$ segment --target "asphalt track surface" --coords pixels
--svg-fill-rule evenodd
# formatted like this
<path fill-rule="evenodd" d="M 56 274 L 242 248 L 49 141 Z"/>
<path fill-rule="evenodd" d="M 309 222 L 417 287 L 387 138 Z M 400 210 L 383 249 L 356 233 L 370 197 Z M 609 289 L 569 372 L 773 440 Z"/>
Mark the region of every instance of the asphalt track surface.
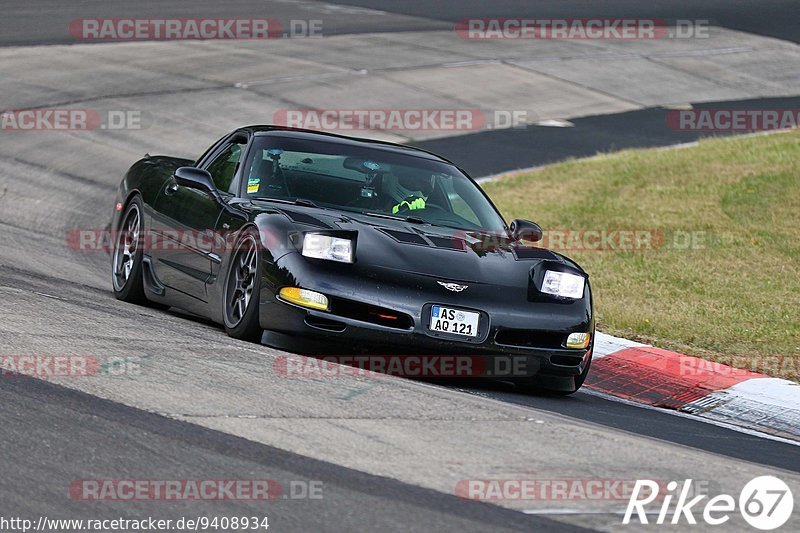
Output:
<path fill-rule="evenodd" d="M 447 2 L 410 1 L 390 2 L 386 0 L 337 2 L 235 0 L 227 2 L 212 0 L 162 2 L 157 0 L 135 2 L 91 0 L 67 3 L 45 0 L 33 6 L 28 2 L 11 0 L 4 3 L 0 27 L 0 46 L 69 44 L 77 42 L 64 22 L 82 18 L 147 17 L 237 18 L 270 17 L 287 24 L 289 20 L 323 18 L 325 34 L 330 35 L 452 29 L 455 22 L 470 17 L 570 18 L 578 16 L 585 17 L 655 18 L 673 22 L 677 20 L 708 20 L 710 24 L 800 43 L 800 19 L 796 16 L 797 4 L 794 0 L 732 3 L 726 0 L 640 2 L 621 0 L 599 3 L 578 1 L 540 2 L 522 2 L 518 0 Z M 573 121 L 575 127 L 563 128 L 532 126 L 459 135 L 414 143 L 418 146 L 438 153 L 456 162 L 472 176 L 484 176 L 541 165 L 571 157 L 579 157 L 628 148 L 640 148 L 681 144 L 721 133 L 697 131 L 675 131 L 665 128 L 667 109 L 649 108 L 640 110 L 581 118 Z M 799 97 L 693 103 L 697 109 L 789 109 L 798 107 Z"/>
<path fill-rule="evenodd" d="M 278 481 L 283 489 L 279 499 L 265 512 L 263 502 L 232 501 L 224 506 L 226 516 L 259 517 L 268 516 L 270 524 L 279 531 L 379 531 L 527 531 L 534 527 L 557 531 L 577 531 L 581 529 L 487 504 L 477 504 L 457 497 L 344 468 L 189 424 L 178 422 L 41 381 L 22 377 L 0 380 L 0 421 L 2 425 L 4 470 L 0 516 L 37 517 L 45 510 L 51 518 L 98 519 L 98 511 L 86 502 L 67 499 L 64 490 L 52 490 L 112 470 L 122 477 L 131 472 L 133 478 L 172 479 L 265 479 Z M 217 516 L 220 511 L 220 502 L 123 502 L 109 503 L 101 517 L 173 519 Z M 324 482 L 325 496 L 319 499 L 295 499 L 308 483 Z M 80 453 L 75 453 L 76 442 L 82 443 Z"/>
<path fill-rule="evenodd" d="M 262 417 L 286 418 L 303 436 L 304 415 L 293 420 L 282 401 L 302 403 L 301 416 L 316 408 L 325 416 L 338 399 L 317 396 L 313 384 L 269 382 L 286 390 L 259 388 L 248 381 L 275 352 L 230 341 L 220 328 L 177 312 L 135 308 L 115 301 L 108 287 L 108 258 L 102 254 L 87 256 L 65 249 L 63 235 L 72 227 L 103 227 L 108 221 L 108 206 L 119 178 L 89 168 L 83 176 L 53 169 L 48 160 L 45 142 L 25 154 L 0 160 L 0 280 L 2 353 L 147 353 L 153 370 L 141 378 L 76 385 L 67 381 L 59 384 L 19 377 L 0 379 L 2 454 L 0 462 L 0 516 L 87 518 L 268 514 L 277 531 L 402 529 L 411 531 L 570 530 L 576 525 L 608 529 L 618 522 L 582 517 L 567 523 L 455 497 L 451 492 L 421 487 L 388 469 L 383 475 L 364 473 L 375 465 L 347 468 L 330 447 L 330 460 L 305 448 L 297 453 L 266 444 L 235 424 L 248 422 L 250 401 Z M 738 479 L 762 472 L 795 479 L 800 469 L 800 447 L 615 401 L 585 391 L 564 399 L 522 395 L 506 384 L 436 383 L 432 385 L 391 379 L 367 404 L 346 403 L 336 415 L 379 419 L 413 411 L 412 424 L 437 423 L 439 414 L 425 411 L 425 405 L 471 405 L 491 412 L 514 408 L 563 430 L 542 436 L 540 452 L 526 459 L 532 468 L 546 468 L 539 458 L 560 450 L 571 454 L 572 439 L 592 437 L 605 444 L 588 452 L 597 472 L 649 470 L 635 448 L 614 450 L 610 443 L 633 443 L 651 452 L 652 464 L 662 455 Z M 663 110 L 648 110 L 615 116 L 580 119 L 570 129 L 534 128 L 477 134 L 480 143 L 512 147 L 518 138 L 540 147 L 530 159 L 485 161 L 457 139 L 444 139 L 420 143 L 456 159 L 465 158 L 467 170 L 480 175 L 616 148 L 687 142 L 683 134 L 659 133 L 640 135 L 636 128 L 663 120 Z M 67 488 L 74 479 L 109 478 L 168 479 L 270 478 L 282 482 L 320 480 L 326 484 L 324 500 L 280 500 L 266 508 L 243 502 L 137 502 L 90 504 L 70 499 Z M 108 2 L 6 3 L 0 29 L 0 45 L 71 43 L 63 28 L 64 17 L 101 16 L 178 16 L 186 12 L 186 2 L 142 2 L 122 13 Z M 331 33 L 452 27 L 452 20 L 472 16 L 569 16 L 575 8 L 565 2 L 555 11 L 535 3 L 493 2 L 490 14 L 481 3 L 377 3 L 370 6 L 400 15 L 368 27 L 357 13 L 332 8 L 327 28 Z M 797 41 L 797 18 L 788 16 L 794 2 L 772 2 L 768 8 L 730 8 L 729 2 L 649 3 L 608 3 L 599 15 L 618 10 L 624 17 L 645 9 L 643 16 L 674 18 L 710 18 L 731 27 Z M 191 2 L 193 16 L 253 16 L 253 2 Z M 298 16 L 297 6 L 279 1 L 257 4 L 277 18 Z M 468 431 L 472 410 L 458 420 L 453 433 Z M 464 458 L 456 454 L 436 456 L 435 462 L 459 464 Z M 358 434 L 367 449 L 383 436 Z M 396 439 L 401 443 L 407 428 L 399 418 Z M 230 411 L 247 415 L 227 422 Z M 443 413 L 441 426 L 454 423 Z M 500 462 L 487 454 L 477 460 Z M 782 107 L 797 107 L 796 101 L 785 101 Z M 161 405 L 173 405 L 176 411 L 162 411 Z"/>
<path fill-rule="evenodd" d="M 124 18 L 128 17 L 149 18 L 259 18 L 266 17 L 279 20 L 284 24 L 293 19 L 324 19 L 326 35 L 436 29 L 448 29 L 453 26 L 449 22 L 402 16 L 369 16 L 360 8 L 310 1 L 288 2 L 277 0 L 256 1 L 252 0 L 234 0 L 222 2 L 218 0 L 173 0 L 165 2 L 158 0 L 142 0 L 136 2 L 93 0 L 62 3 L 57 0 L 45 0 L 33 3 L 17 0 L 8 0 L 3 3 L 3 17 L 0 21 L 0 46 L 21 45 L 71 44 L 75 42 L 65 22 L 83 18 Z"/>
<path fill-rule="evenodd" d="M 285 20 L 302 17 L 304 3 L 332 6 L 325 14 L 325 32 L 331 35 L 353 33 L 449 28 L 457 21 L 471 17 L 546 18 L 616 17 L 625 18 L 657 18 L 672 22 L 676 20 L 708 20 L 715 25 L 796 42 L 800 41 L 800 21 L 797 16 L 797 3 L 793 0 L 748 1 L 710 0 L 699 2 L 692 0 L 655 0 L 644 2 L 633 0 L 614 0 L 602 2 L 587 2 L 582 0 L 546 1 L 494 0 L 490 2 L 479 0 L 451 0 L 436 2 L 425 0 L 383 0 L 315 2 L 296 2 L 237 0 L 222 2 L 215 0 L 146 0 L 131 2 L 95 0 L 68 2 L 42 0 L 34 3 L 17 0 L 6 0 L 3 4 L 3 16 L 0 22 L 0 45 L 59 44 L 74 42 L 63 21 L 82 18 L 139 17 L 187 17 L 200 18 L 269 17 Z M 377 20 L 355 10 L 346 10 L 348 6 L 382 11 L 402 16 Z"/>

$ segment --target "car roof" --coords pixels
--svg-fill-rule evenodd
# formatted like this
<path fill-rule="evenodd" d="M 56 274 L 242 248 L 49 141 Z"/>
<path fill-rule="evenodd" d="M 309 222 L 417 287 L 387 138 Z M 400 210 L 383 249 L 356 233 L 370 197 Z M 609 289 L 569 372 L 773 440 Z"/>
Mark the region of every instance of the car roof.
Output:
<path fill-rule="evenodd" d="M 252 125 L 237 129 L 237 131 L 251 131 L 256 136 L 264 136 L 276 132 L 285 137 L 308 140 L 332 141 L 345 145 L 376 148 L 396 153 L 415 156 L 426 159 L 444 162 L 456 166 L 453 162 L 433 153 L 420 148 L 413 147 L 384 141 L 354 137 L 320 131 L 295 128 L 273 125 Z"/>

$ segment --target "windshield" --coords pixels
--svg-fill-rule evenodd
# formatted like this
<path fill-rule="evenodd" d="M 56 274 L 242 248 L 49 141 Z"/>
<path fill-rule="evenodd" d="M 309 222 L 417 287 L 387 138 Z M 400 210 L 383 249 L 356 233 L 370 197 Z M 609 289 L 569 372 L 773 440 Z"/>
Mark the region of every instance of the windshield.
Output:
<path fill-rule="evenodd" d="M 477 186 L 452 165 L 419 157 L 368 147 L 352 146 L 342 143 L 282 137 L 276 135 L 257 138 L 246 163 L 247 174 L 246 191 L 249 198 L 285 200 L 309 200 L 317 206 L 361 213 L 404 218 L 410 217 L 432 224 L 467 230 L 501 231 L 505 225 L 502 219 Z"/>

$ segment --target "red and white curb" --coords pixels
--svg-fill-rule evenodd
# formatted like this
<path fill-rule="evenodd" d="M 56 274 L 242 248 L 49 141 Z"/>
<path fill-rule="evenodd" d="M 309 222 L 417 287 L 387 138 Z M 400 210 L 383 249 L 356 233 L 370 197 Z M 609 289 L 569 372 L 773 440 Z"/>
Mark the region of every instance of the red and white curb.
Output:
<path fill-rule="evenodd" d="M 800 385 L 791 381 L 748 371 L 604 334 L 598 332 L 594 346 L 592 369 L 586 383 L 586 387 L 615 397 L 690 414 L 715 422 L 760 432 L 796 441 L 800 439 Z"/>

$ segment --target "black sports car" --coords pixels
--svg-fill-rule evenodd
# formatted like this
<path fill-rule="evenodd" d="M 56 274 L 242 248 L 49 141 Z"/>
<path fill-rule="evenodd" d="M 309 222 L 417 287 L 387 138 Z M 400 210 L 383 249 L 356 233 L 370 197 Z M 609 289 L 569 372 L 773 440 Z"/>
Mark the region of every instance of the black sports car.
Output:
<path fill-rule="evenodd" d="M 566 394 L 579 389 L 589 370 L 594 334 L 592 298 L 587 274 L 570 259 L 534 245 L 543 232 L 535 223 L 517 219 L 508 226 L 481 188 L 453 163 L 426 151 L 395 144 L 272 126 L 249 126 L 224 136 L 196 161 L 160 156 L 147 156 L 133 165 L 120 184 L 113 221 L 113 291 L 120 300 L 158 306 L 175 306 L 222 324 L 230 336 L 307 354 L 393 354 L 399 356 L 456 354 L 488 360 L 483 376 L 505 376 L 522 385 Z M 515 360 L 513 371 L 503 374 L 493 362 Z"/>

